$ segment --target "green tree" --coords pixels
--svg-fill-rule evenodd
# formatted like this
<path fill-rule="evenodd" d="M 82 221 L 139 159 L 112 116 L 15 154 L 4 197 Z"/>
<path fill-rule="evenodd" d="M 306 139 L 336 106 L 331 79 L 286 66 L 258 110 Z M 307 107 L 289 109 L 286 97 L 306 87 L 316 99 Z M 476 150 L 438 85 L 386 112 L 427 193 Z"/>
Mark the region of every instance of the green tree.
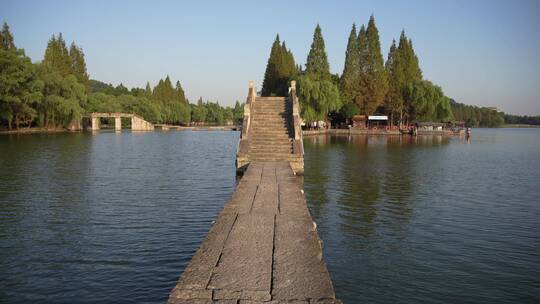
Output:
<path fill-rule="evenodd" d="M 293 56 L 291 51 L 287 49 L 285 42 L 281 43 L 278 34 L 272 46 L 265 73 L 261 93 L 264 96 L 285 96 L 288 91 L 288 83 L 290 79 L 296 75 L 296 67 Z"/>
<path fill-rule="evenodd" d="M 73 73 L 72 68 L 72 61 L 67 48 L 64 40 L 61 33 L 57 36 L 59 37 L 52 36 L 49 41 L 46 49 L 45 54 L 43 61 L 43 65 L 60 73 L 61 76 L 66 76 Z"/>
<path fill-rule="evenodd" d="M 358 41 L 355 24 L 353 24 L 349 37 L 347 47 L 345 59 L 344 69 L 340 79 L 340 88 L 341 98 L 344 104 L 354 103 L 360 96 L 360 92 L 359 88 L 360 82 L 360 54 L 358 46 Z"/>
<path fill-rule="evenodd" d="M 36 115 L 34 108 L 41 100 L 41 90 L 42 84 L 38 78 L 34 67 L 29 58 L 25 56 L 24 51 L 9 47 L 5 50 L 4 45 L 0 50 L 0 121 L 7 122 L 8 129 L 12 129 L 12 123 L 15 122 L 15 127 L 18 129 L 21 123 L 30 126 Z"/>
<path fill-rule="evenodd" d="M 85 86 L 78 82 L 74 75 L 63 76 L 61 72 L 48 65 L 43 64 L 39 66 L 38 74 L 43 83 L 43 87 L 42 92 L 43 98 L 38 108 L 38 112 L 40 119 L 40 124 L 48 128 L 51 127 L 68 126 L 70 123 L 79 121 L 84 113 L 84 109 L 87 105 L 87 98 Z"/>
<path fill-rule="evenodd" d="M 341 103 L 338 90 L 331 77 L 328 60 L 326 55 L 324 39 L 322 35 L 322 30 L 317 23 L 314 33 L 310 51 L 307 58 L 305 74 L 298 78 L 298 91 L 302 105 L 302 115 L 303 119 L 309 122 L 323 120 L 325 120 L 329 112 L 337 110 Z"/>
<path fill-rule="evenodd" d="M 330 79 L 330 70 L 326 52 L 325 49 L 325 45 L 320 26 L 317 23 L 313 37 L 313 41 L 307 58 L 305 74 L 309 74 L 316 78 L 321 79 Z"/>
<path fill-rule="evenodd" d="M 410 104 L 410 112 L 411 118 L 417 121 L 432 121 L 447 122 L 454 119 L 451 109 L 449 98 L 446 97 L 440 87 L 435 85 L 429 81 L 418 81 L 405 87 L 404 98 L 407 103 Z"/>
<path fill-rule="evenodd" d="M 90 85 L 89 80 L 89 75 L 88 75 L 85 61 L 84 56 L 83 50 L 79 47 L 72 41 L 69 52 L 69 56 L 71 61 L 71 68 L 72 74 L 76 77 L 79 82 L 85 86 L 88 90 Z"/>
<path fill-rule="evenodd" d="M 338 87 L 336 83 L 339 79 L 331 75 L 320 26 L 317 25 L 314 33 L 313 40 L 306 64 L 306 70 L 304 74 L 298 77 L 298 95 L 301 103 L 302 117 L 305 121 L 310 122 L 321 120 L 326 120 L 328 113 L 339 110 L 342 104 Z"/>
<path fill-rule="evenodd" d="M 373 14 L 370 18 L 365 34 L 360 37 L 363 43 L 359 43 L 361 56 L 361 64 L 364 64 L 361 68 L 361 97 L 360 110 L 367 115 L 373 114 L 383 103 L 388 89 L 388 81 L 386 71 L 384 67 L 384 61 L 381 52 L 378 30 L 376 26 Z M 363 41 L 365 38 L 365 45 Z"/>
<path fill-rule="evenodd" d="M 2 30 L 0 33 L 0 47 L 5 50 L 15 50 L 16 48 L 13 36 L 7 23 L 5 21 L 3 24 Z"/>
<path fill-rule="evenodd" d="M 244 112 L 244 104 L 242 104 L 237 100 L 235 104 L 235 106 L 233 110 L 233 119 L 234 123 L 239 124 L 241 124 L 243 120 Z"/>
<path fill-rule="evenodd" d="M 401 122 L 403 120 L 403 116 L 408 117 L 411 109 L 411 105 L 406 103 L 403 96 L 405 88 L 412 84 L 422 80 L 422 72 L 419 66 L 419 62 L 412 46 L 412 41 L 406 37 L 405 33 L 403 30 L 400 36 L 399 45 L 396 47 L 394 42 L 390 50 L 386 64 L 386 68 L 389 79 L 389 89 L 386 97 L 385 106 L 387 110 L 392 115 L 394 114 L 399 115 Z"/>

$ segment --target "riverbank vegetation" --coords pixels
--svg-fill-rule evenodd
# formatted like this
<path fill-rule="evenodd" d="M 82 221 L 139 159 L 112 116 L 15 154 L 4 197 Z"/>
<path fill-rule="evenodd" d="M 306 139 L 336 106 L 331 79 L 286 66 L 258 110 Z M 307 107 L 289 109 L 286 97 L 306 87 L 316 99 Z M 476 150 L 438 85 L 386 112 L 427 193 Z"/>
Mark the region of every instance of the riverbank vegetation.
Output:
<path fill-rule="evenodd" d="M 297 80 L 297 90 L 302 108 L 302 118 L 307 122 L 331 119 L 335 122 L 343 122 L 357 115 L 387 115 L 391 124 L 410 123 L 418 121 L 440 122 L 463 121 L 469 127 L 496 127 L 511 121 L 536 122 L 533 118 L 517 118 L 489 108 L 470 106 L 457 103 L 445 95 L 441 87 L 424 78 L 420 66 L 419 60 L 414 50 L 412 40 L 402 31 L 398 41 L 393 41 L 385 61 L 382 55 L 378 31 L 373 14 L 366 25 L 361 25 L 359 31 L 353 23 L 348 39 L 342 75 L 331 74 L 321 29 L 318 24 L 315 29 L 311 46 L 306 62 L 305 69 L 296 64 L 292 54 L 285 46 L 285 41 L 280 46 L 279 35 L 273 43 L 264 78 L 263 87 L 261 92 L 263 96 L 286 96 L 285 88 L 290 80 Z"/>
<path fill-rule="evenodd" d="M 222 125 L 240 121 L 243 117 L 243 105 L 237 101 L 235 107 L 224 107 L 215 102 L 199 100 L 196 104 L 190 104 L 179 81 L 174 84 L 168 76 L 158 82 L 153 88 L 148 82 L 145 88 L 134 88 L 130 90 L 121 84 L 116 87 L 96 80 L 91 80 L 88 74 L 83 50 L 74 42 L 68 47 L 61 34 L 54 35 L 49 39 L 42 62 L 33 63 L 25 54 L 24 50 L 16 47 L 14 39 L 8 25 L 4 22 L 0 36 L 0 128 L 14 129 L 36 127 L 48 129 L 68 128 L 80 124 L 82 117 L 92 112 L 126 112 L 140 115 L 150 122 L 172 124 Z"/>

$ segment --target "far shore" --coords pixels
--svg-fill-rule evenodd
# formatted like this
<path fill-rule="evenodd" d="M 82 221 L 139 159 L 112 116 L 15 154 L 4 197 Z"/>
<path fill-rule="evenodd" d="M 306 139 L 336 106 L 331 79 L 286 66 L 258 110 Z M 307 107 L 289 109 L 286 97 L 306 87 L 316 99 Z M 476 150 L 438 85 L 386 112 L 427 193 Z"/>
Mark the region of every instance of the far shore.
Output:
<path fill-rule="evenodd" d="M 34 127 L 30 128 L 24 127 L 25 128 L 14 129 L 12 130 L 0 129 L 0 134 L 38 134 L 59 133 L 70 132 L 68 133 L 89 132 L 94 132 L 90 130 L 71 130 L 64 128 L 46 128 Z M 154 131 L 168 131 L 171 129 L 181 131 L 234 131 L 239 129 L 241 127 L 227 125 L 225 126 L 168 126 L 169 130 L 165 130 L 160 126 L 156 127 Z M 109 130 L 114 131 L 114 127 L 112 128 L 106 127 L 108 128 L 102 128 L 99 130 Z M 132 130 L 129 128 L 123 128 L 123 130 Z"/>
<path fill-rule="evenodd" d="M 505 124 L 499 127 L 500 128 L 540 128 L 540 125 L 536 125 L 522 124 Z"/>
<path fill-rule="evenodd" d="M 365 135 L 400 135 L 399 131 L 395 130 L 385 131 L 387 130 L 357 130 L 353 128 L 350 132 L 348 129 L 332 129 L 310 130 L 303 130 L 303 135 L 309 136 L 310 135 L 330 134 Z M 12 130 L 0 129 L 0 134 L 36 134 L 40 133 L 44 134 L 53 133 L 60 133 L 67 132 L 74 133 L 87 131 L 92 132 L 91 130 L 75 130 L 75 131 L 63 128 L 44 128 L 34 127 L 30 128 L 24 127 L 26 128 L 14 129 Z M 236 131 L 242 128 L 239 126 L 233 126 L 228 125 L 224 126 L 170 126 L 170 129 L 162 129 L 161 126 L 156 126 L 155 131 L 169 131 L 173 130 L 182 131 Z M 514 124 L 506 124 L 495 128 L 540 128 L 540 125 Z M 99 130 L 114 130 L 114 128 L 103 128 Z M 122 130 L 131 130 L 129 127 Z M 441 133 L 439 134 L 442 135 L 449 135 Z M 439 133 L 435 132 L 431 134 Z"/>

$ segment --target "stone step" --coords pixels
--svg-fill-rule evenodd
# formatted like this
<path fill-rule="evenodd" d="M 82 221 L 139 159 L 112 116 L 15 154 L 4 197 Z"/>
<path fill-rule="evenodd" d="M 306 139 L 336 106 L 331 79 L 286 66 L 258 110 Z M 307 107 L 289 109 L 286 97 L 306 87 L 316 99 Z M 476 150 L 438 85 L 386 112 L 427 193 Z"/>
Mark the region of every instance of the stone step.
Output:
<path fill-rule="evenodd" d="M 255 101 L 285 101 L 286 97 L 274 96 L 268 96 L 264 97 L 258 96 L 255 99 Z"/>
<path fill-rule="evenodd" d="M 250 130 L 282 130 L 287 131 L 289 130 L 288 126 L 283 124 L 279 125 L 272 125 L 260 124 L 258 125 L 252 125 L 250 126 Z"/>
<path fill-rule="evenodd" d="M 285 113 L 281 112 L 263 112 L 265 113 L 259 112 L 254 112 L 252 118 L 255 119 L 277 118 L 284 119 L 288 119 L 289 117 L 290 116 Z"/>
<path fill-rule="evenodd" d="M 272 130 L 288 130 L 288 128 L 287 124 L 283 123 L 276 123 L 278 124 L 270 123 L 271 124 L 265 123 L 260 123 L 258 124 L 253 124 L 250 126 L 252 130 L 253 129 Z"/>
<path fill-rule="evenodd" d="M 272 103 L 258 102 L 260 103 L 255 103 L 251 106 L 254 108 L 264 107 L 273 108 L 286 108 L 287 106 L 287 104 L 285 103 Z"/>
<path fill-rule="evenodd" d="M 283 120 L 253 120 L 251 123 L 251 125 L 260 125 L 277 126 L 284 126 L 288 125 L 288 123 L 287 121 L 282 119 Z"/>
<path fill-rule="evenodd" d="M 263 137 L 270 138 L 281 138 L 285 139 L 289 138 L 289 133 L 286 131 L 270 131 L 262 130 L 258 130 L 256 131 L 250 132 L 251 138 L 265 138 Z"/>
<path fill-rule="evenodd" d="M 292 139 L 290 138 L 277 139 L 275 138 L 254 138 L 250 140 L 252 146 L 253 145 L 291 145 L 292 143 Z"/>
<path fill-rule="evenodd" d="M 276 115 L 285 116 L 288 114 L 287 111 L 283 110 L 284 109 L 277 110 L 259 109 L 255 109 L 254 111 L 253 109 L 253 114 L 257 116 L 272 115 Z"/>
<path fill-rule="evenodd" d="M 296 156 L 295 154 L 291 154 L 287 156 L 269 156 L 249 155 L 248 157 L 250 161 L 267 161 L 271 162 L 280 161 L 301 161 L 303 157 L 299 156 Z"/>
<path fill-rule="evenodd" d="M 250 148 L 248 153 L 250 154 L 254 154 L 254 155 L 259 153 L 266 154 L 276 154 L 274 153 L 281 154 L 289 154 L 293 152 L 293 151 L 291 147 L 282 147 L 278 148 L 274 147 L 270 147 L 266 148 Z"/>

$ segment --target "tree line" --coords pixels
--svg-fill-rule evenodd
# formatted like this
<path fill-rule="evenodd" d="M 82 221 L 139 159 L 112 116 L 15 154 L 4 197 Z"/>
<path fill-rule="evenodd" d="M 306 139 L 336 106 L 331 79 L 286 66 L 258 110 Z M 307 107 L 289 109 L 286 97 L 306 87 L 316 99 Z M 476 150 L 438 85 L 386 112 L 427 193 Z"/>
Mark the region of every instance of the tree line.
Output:
<path fill-rule="evenodd" d="M 314 32 L 312 44 L 306 60 L 305 69 L 295 64 L 292 54 L 277 37 L 272 46 L 266 69 L 261 94 L 265 96 L 279 95 L 284 97 L 290 80 L 297 80 L 297 90 L 302 108 L 302 118 L 307 122 L 326 120 L 330 117 L 338 121 L 348 120 L 357 115 L 368 115 L 379 114 L 388 115 L 390 124 L 412 123 L 417 121 L 448 122 L 456 120 L 464 121 L 471 126 L 498 126 L 504 123 L 503 114 L 485 108 L 469 107 L 464 110 L 444 94 L 441 87 L 423 78 L 418 58 L 414 50 L 412 40 L 402 31 L 398 41 L 393 40 L 385 61 L 381 52 L 379 34 L 373 14 L 366 25 L 361 25 L 359 31 L 353 23 L 348 39 L 342 75 L 331 74 L 321 28 L 318 24 Z M 480 113 L 473 118 L 462 113 L 473 111 Z"/>
<path fill-rule="evenodd" d="M 243 117 L 243 105 L 237 101 L 235 107 L 224 107 L 215 102 L 199 100 L 198 104 L 190 104 L 179 81 L 173 84 L 168 75 L 153 87 L 147 82 L 146 88 L 134 88 L 130 90 L 121 84 L 115 87 L 96 80 L 91 80 L 87 71 L 83 50 L 73 41 L 68 49 L 62 34 L 54 35 L 49 39 L 42 62 L 33 63 L 25 54 L 24 50 L 16 47 L 13 36 L 8 25 L 4 22 L 0 35 L 0 128 L 17 129 L 21 127 L 63 128 L 80 124 L 82 117 L 92 112 L 120 112 L 135 113 L 154 123 L 180 124 L 187 125 L 192 123 L 221 125 L 231 122 L 238 123 Z"/>

